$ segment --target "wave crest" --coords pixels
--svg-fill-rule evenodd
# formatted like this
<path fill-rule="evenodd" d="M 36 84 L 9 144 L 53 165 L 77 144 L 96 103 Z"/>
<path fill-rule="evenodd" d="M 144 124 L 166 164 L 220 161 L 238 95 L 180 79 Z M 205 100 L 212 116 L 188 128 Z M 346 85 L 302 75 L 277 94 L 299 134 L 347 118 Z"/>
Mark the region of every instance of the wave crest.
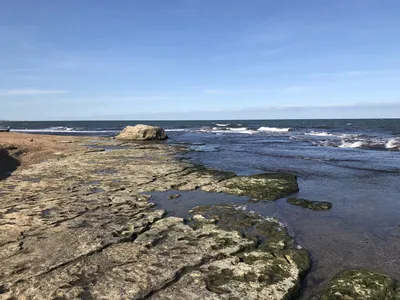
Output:
<path fill-rule="evenodd" d="M 391 139 L 386 143 L 385 148 L 390 149 L 399 149 L 400 151 L 400 138 L 395 138 Z"/>
<path fill-rule="evenodd" d="M 364 142 L 363 141 L 359 141 L 351 142 L 342 141 L 342 143 L 337 147 L 342 148 L 360 148 L 364 146 Z"/>
<path fill-rule="evenodd" d="M 266 132 L 289 132 L 294 130 L 291 128 L 285 128 L 269 127 L 261 127 L 257 129 L 257 131 Z"/>

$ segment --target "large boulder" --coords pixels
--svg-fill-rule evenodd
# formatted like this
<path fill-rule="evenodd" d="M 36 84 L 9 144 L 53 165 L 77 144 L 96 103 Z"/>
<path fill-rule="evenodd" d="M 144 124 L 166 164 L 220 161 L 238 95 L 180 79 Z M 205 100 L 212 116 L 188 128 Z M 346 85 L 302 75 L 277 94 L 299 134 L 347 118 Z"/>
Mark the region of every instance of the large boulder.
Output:
<path fill-rule="evenodd" d="M 139 125 L 133 126 L 128 126 L 116 137 L 117 139 L 132 140 L 137 140 L 141 141 L 148 140 L 164 140 L 168 138 L 167 134 L 166 134 L 165 130 L 160 127 L 159 127 L 140 124 Z"/>

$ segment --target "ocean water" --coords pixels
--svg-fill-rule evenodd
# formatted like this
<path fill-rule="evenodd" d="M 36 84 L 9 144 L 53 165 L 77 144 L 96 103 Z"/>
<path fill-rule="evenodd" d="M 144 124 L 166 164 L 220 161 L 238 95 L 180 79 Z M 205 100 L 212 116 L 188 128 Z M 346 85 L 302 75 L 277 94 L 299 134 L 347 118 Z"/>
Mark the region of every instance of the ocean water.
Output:
<path fill-rule="evenodd" d="M 334 205 L 330 211 L 317 212 L 290 205 L 283 199 L 273 202 L 247 203 L 246 208 L 266 216 L 276 216 L 283 222 L 299 244 L 310 250 L 313 260 L 313 267 L 306 280 L 306 296 L 339 271 L 351 267 L 366 267 L 387 273 L 400 279 L 400 119 L 377 120 L 283 120 L 179 121 L 151 122 L 120 121 L 62 122 L 0 122 L 0 126 L 11 126 L 12 131 L 69 135 L 113 136 L 126 126 L 141 123 L 157 125 L 166 129 L 170 138 L 168 144 L 186 145 L 193 150 L 187 155 L 190 160 L 213 168 L 231 171 L 244 175 L 266 172 L 290 172 L 298 175 L 300 190 L 297 196 L 313 200 L 330 201 Z M 201 198 L 200 204 L 222 201 L 220 196 L 204 195 L 196 190 L 195 194 L 188 193 L 186 197 L 190 200 L 185 203 L 184 198 L 176 203 L 180 211 L 189 209 Z"/>

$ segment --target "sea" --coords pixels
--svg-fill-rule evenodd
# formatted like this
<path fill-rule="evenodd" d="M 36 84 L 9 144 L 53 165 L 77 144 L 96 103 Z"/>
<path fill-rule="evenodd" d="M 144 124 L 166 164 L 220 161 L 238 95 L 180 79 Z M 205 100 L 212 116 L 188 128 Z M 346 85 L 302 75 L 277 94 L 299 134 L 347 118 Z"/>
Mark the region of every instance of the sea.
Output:
<path fill-rule="evenodd" d="M 185 158 L 212 168 L 235 172 L 241 176 L 269 172 L 287 172 L 297 174 L 300 190 L 296 196 L 312 200 L 332 202 L 333 206 L 330 211 L 314 211 L 290 205 L 283 199 L 272 202 L 246 203 L 245 208 L 267 217 L 277 217 L 283 223 L 298 245 L 309 250 L 312 257 L 312 268 L 304 283 L 305 297 L 319 287 L 338 272 L 346 268 L 362 267 L 384 272 L 400 280 L 400 119 L 314 120 L 234 120 L 192 121 L 73 121 L 19 122 L 0 122 L 0 127 L 11 126 L 11 131 L 44 134 L 107 136 L 114 136 L 127 125 L 148 124 L 164 127 L 170 139 L 165 143 L 173 145 L 185 145 L 191 149 Z M 182 200 L 176 205 L 187 209 L 199 203 L 225 201 L 226 198 L 216 195 L 207 196 L 195 190 L 187 202 Z"/>

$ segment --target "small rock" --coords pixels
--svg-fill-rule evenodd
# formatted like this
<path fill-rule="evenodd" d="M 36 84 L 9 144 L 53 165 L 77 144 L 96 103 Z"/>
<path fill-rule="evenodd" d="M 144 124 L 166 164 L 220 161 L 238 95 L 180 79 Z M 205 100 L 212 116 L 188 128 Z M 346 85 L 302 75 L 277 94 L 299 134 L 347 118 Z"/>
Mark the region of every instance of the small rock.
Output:
<path fill-rule="evenodd" d="M 100 152 L 104 152 L 105 150 L 105 148 L 89 148 L 84 152 L 87 153 L 91 153 Z"/>
<path fill-rule="evenodd" d="M 293 205 L 298 206 L 305 208 L 307 208 L 313 210 L 321 211 L 322 210 L 328 210 L 332 208 L 332 203 L 328 202 L 312 201 L 305 199 L 292 197 L 287 199 L 287 202 Z"/>
<path fill-rule="evenodd" d="M 181 195 L 179 194 L 175 194 L 173 195 L 169 195 L 168 198 L 170 200 L 176 199 L 181 197 Z"/>
<path fill-rule="evenodd" d="M 215 224 L 216 222 L 216 220 L 211 218 L 206 218 L 203 216 L 199 214 L 197 214 L 193 216 L 192 219 L 194 221 L 198 224 Z"/>

